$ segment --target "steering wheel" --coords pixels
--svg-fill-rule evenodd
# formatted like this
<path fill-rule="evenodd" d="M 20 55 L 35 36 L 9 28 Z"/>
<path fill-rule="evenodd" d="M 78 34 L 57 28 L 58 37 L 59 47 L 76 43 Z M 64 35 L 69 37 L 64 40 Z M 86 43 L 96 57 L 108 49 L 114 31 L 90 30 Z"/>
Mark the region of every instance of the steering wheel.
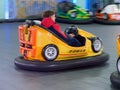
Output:
<path fill-rule="evenodd" d="M 74 26 L 71 26 L 65 29 L 64 33 L 68 36 L 68 35 L 72 33 L 73 34 L 76 36 L 78 35 L 78 31 L 76 26 L 72 25 Z"/>

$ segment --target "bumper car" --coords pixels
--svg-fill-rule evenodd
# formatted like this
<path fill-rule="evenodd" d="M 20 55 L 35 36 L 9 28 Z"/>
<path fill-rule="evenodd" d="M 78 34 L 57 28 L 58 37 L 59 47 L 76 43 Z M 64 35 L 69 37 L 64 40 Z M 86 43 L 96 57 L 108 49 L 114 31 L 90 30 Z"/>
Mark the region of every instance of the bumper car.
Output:
<path fill-rule="evenodd" d="M 40 71 L 54 71 L 59 70 L 76 68 L 80 67 L 98 65 L 104 63 L 109 59 L 109 55 L 107 53 L 103 52 L 103 49 L 102 40 L 94 35 L 81 29 L 77 28 L 75 32 L 77 31 L 79 36 L 79 40 L 81 43 L 81 45 L 79 46 L 73 46 L 69 45 L 67 41 L 63 38 L 62 38 L 60 34 L 55 31 L 55 30 L 53 31 L 35 23 L 32 22 L 34 21 L 26 21 L 28 22 L 24 24 L 19 26 L 18 28 L 19 34 L 19 41 L 20 45 L 19 48 L 21 56 L 16 57 L 14 62 L 17 67 L 22 69 Z M 65 29 L 65 33 L 67 34 L 72 31 L 71 30 L 69 26 L 68 28 Z"/>
<path fill-rule="evenodd" d="M 118 58 L 116 63 L 117 71 L 113 72 L 110 77 L 110 78 L 112 85 L 118 88 L 120 88 L 120 35 L 118 35 L 116 41 L 116 45 L 117 49 L 116 47 L 117 50 Z"/>
<path fill-rule="evenodd" d="M 78 6 L 71 2 L 65 1 L 61 2 L 59 2 L 57 6 L 57 16 L 56 14 L 57 18 L 56 20 L 59 22 L 64 23 L 70 23 L 81 24 L 85 24 L 92 23 L 93 19 L 91 18 L 92 14 L 92 12 L 89 12 L 82 8 Z"/>
<path fill-rule="evenodd" d="M 102 9 L 99 9 L 95 14 L 95 22 L 103 24 L 108 24 L 113 25 L 111 24 L 115 25 L 119 25 L 120 23 L 120 4 L 118 3 L 114 3 L 116 4 L 110 4 L 106 6 Z"/>

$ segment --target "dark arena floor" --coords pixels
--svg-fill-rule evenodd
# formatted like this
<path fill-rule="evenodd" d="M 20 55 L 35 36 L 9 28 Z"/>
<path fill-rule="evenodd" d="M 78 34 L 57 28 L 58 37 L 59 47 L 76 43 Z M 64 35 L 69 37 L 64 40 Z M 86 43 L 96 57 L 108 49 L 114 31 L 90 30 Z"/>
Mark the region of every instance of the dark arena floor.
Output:
<path fill-rule="evenodd" d="M 117 34 L 120 33 L 120 25 L 105 25 L 95 24 L 81 25 L 77 25 L 78 27 L 94 34 L 97 36 L 101 37 L 102 41 L 103 39 L 104 51 L 107 52 L 110 56 L 110 58 L 108 62 L 102 65 L 93 67 L 80 68 L 69 70 L 60 71 L 54 72 L 43 72 L 27 71 L 16 68 L 14 64 L 14 59 L 18 56 L 20 55 L 19 52 L 18 32 L 17 27 L 23 22 L 16 23 L 18 22 L 13 22 L 15 23 L 0 23 L 0 58 L 1 56 L 0 63 L 0 90 L 118 90 L 112 86 L 110 80 L 110 74 L 115 71 L 116 71 L 116 67 L 115 64 L 117 59 L 116 50 L 116 46 L 115 39 Z M 61 24 L 60 22 L 61 27 L 63 30 L 67 27 L 71 25 L 72 24 Z"/>

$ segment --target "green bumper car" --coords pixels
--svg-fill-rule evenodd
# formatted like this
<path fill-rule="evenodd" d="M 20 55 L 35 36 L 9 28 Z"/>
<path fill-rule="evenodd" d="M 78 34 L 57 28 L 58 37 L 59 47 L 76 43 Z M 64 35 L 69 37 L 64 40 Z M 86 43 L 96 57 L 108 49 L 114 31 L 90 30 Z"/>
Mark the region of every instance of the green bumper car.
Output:
<path fill-rule="evenodd" d="M 92 12 L 87 11 L 84 9 L 78 6 L 71 2 L 65 1 L 61 2 L 59 2 L 57 6 L 57 19 L 56 19 L 58 22 L 65 23 L 82 24 L 85 24 L 92 23 L 93 19 L 92 18 Z"/>

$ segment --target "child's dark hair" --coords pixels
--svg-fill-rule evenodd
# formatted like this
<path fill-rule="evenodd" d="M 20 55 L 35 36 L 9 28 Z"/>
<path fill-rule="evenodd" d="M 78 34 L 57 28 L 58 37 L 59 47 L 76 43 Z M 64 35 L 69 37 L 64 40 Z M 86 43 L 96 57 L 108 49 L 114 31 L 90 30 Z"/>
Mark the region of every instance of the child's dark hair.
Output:
<path fill-rule="evenodd" d="M 55 12 L 51 10 L 48 10 L 43 13 L 43 18 L 48 17 L 49 17 L 55 14 Z"/>

